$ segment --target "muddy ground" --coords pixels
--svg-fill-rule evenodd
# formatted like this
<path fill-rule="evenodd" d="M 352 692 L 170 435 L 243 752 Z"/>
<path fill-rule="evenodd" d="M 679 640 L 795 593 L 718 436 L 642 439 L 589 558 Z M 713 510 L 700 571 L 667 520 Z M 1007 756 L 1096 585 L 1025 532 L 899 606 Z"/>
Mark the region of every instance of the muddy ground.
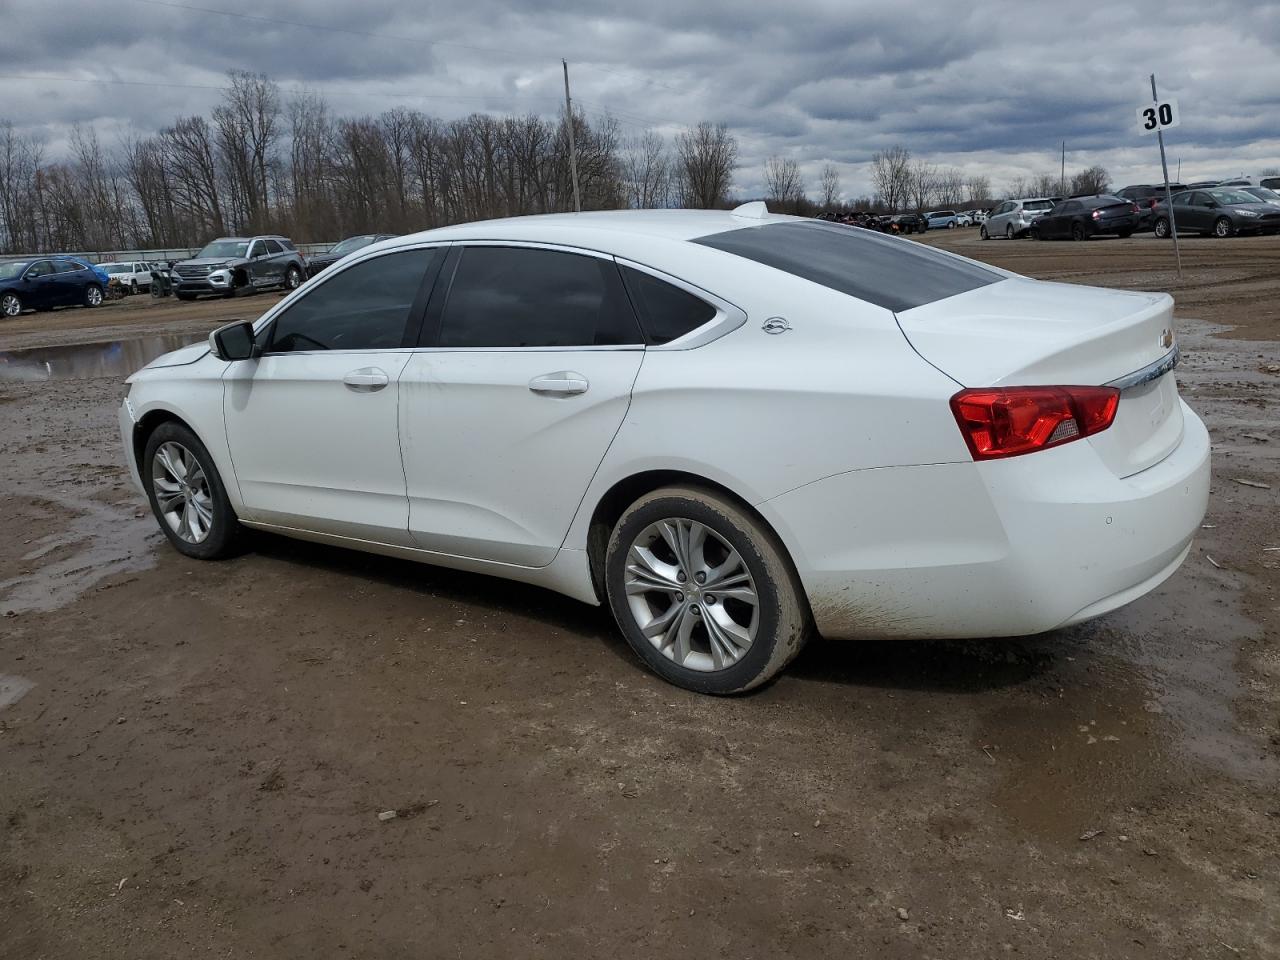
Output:
<path fill-rule="evenodd" d="M 10 367 L 70 371 L 80 379 L 0 382 L 0 957 L 999 957 L 1280 957 L 1280 551 L 1280 388 L 1280 237 L 1184 242 L 1185 280 L 1174 282 L 1169 247 L 1148 237 L 1077 244 L 990 241 L 959 231 L 929 240 L 1040 277 L 1172 291 L 1178 296 L 1184 394 L 1212 428 L 1216 471 L 1206 526 L 1182 570 L 1150 596 L 1096 622 L 1028 640 L 956 643 L 814 643 L 775 685 L 728 701 L 683 693 L 642 672 L 602 611 L 516 584 L 265 537 L 239 560 L 205 565 L 172 552 L 124 475 L 115 423 L 118 377 L 102 375 L 143 347 L 81 350 L 72 369 L 53 351 Z M 172 334 L 196 339 L 226 317 L 257 315 L 268 300 L 188 304 L 142 300 L 20 318 L 0 326 L 0 351 Z"/>

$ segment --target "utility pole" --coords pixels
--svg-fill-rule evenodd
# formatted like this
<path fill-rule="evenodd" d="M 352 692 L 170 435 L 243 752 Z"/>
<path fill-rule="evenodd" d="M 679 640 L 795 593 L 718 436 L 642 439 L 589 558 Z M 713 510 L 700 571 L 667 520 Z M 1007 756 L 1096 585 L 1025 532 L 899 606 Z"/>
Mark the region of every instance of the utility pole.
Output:
<path fill-rule="evenodd" d="M 1065 196 L 1065 139 L 1062 143 L 1061 163 L 1060 186 L 1060 195 Z"/>
<path fill-rule="evenodd" d="M 562 59 L 564 75 L 565 97 L 571 172 L 575 212 L 581 212 L 581 208 L 578 177 L 576 158 L 576 151 L 574 131 L 574 121 L 570 96 L 567 60 Z"/>
<path fill-rule="evenodd" d="M 1175 215 L 1168 173 L 1165 148 L 1163 138 L 1163 128 L 1157 130 L 1164 179 L 1170 231 L 1174 247 L 1178 280 L 1182 280 L 1182 271 Z M 1158 98 L 1155 74 L 1153 73 L 1150 78 L 1153 102 L 1158 103 Z"/>

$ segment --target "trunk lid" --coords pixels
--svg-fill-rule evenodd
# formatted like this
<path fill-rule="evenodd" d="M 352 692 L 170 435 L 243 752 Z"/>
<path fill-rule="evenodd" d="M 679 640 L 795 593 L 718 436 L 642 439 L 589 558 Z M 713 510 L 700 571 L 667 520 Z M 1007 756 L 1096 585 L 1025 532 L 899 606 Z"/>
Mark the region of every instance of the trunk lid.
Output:
<path fill-rule="evenodd" d="M 1181 408 L 1172 371 L 1159 372 L 1175 345 L 1171 297 L 1165 294 L 1137 293 L 1012 278 L 897 314 L 899 325 L 914 349 L 927 361 L 966 387 L 1033 385 L 1105 385 L 1153 367 L 1144 382 L 1124 386 L 1115 422 L 1109 429 L 1087 439 L 1116 476 L 1128 476 L 1157 463 L 1176 447 L 1182 436 Z"/>

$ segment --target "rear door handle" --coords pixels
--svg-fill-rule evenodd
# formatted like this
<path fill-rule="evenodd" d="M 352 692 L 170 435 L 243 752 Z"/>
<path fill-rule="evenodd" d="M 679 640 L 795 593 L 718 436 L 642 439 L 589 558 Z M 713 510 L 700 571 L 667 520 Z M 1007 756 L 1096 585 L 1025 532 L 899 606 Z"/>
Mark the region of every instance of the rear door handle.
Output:
<path fill-rule="evenodd" d="M 540 394 L 560 396 L 567 396 L 585 393 L 589 387 L 589 383 L 585 376 L 579 373 L 571 371 L 560 371 L 539 376 L 531 379 L 528 386 L 530 390 Z"/>
<path fill-rule="evenodd" d="M 390 377 L 382 370 L 375 367 L 364 367 L 347 373 L 343 378 L 343 383 L 350 389 L 356 392 L 374 392 L 382 389 L 388 385 Z"/>

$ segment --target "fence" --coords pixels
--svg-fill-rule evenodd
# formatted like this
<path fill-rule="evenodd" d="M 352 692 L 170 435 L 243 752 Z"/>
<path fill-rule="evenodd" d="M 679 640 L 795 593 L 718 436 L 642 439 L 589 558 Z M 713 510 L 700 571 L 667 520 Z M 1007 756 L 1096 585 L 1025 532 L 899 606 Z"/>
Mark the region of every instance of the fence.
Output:
<path fill-rule="evenodd" d="M 24 254 L 18 253 L 0 254 L 0 259 L 19 260 L 55 255 L 75 257 L 93 263 L 102 263 L 128 261 L 169 261 L 191 259 L 198 253 L 201 248 L 170 248 L 166 249 L 95 251 L 56 251 L 56 253 Z M 297 248 L 305 257 L 326 252 L 335 245 L 336 242 L 296 244 Z"/>

